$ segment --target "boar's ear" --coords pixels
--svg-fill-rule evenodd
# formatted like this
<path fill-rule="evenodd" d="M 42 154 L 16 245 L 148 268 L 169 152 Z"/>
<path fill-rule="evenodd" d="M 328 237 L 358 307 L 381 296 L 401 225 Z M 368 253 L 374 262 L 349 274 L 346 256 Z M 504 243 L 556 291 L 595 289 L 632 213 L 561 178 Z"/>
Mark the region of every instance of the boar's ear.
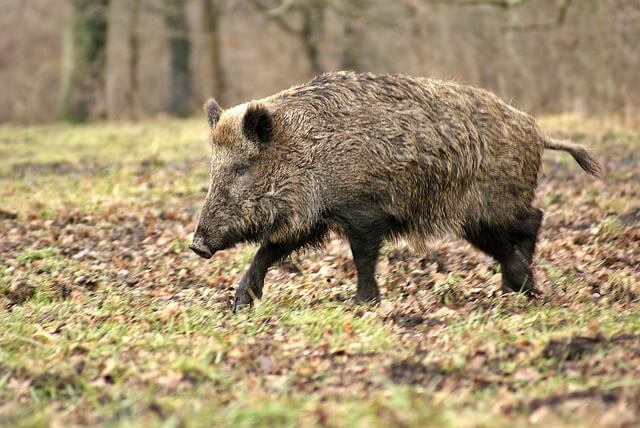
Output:
<path fill-rule="evenodd" d="M 222 108 L 220 106 L 214 98 L 211 98 L 206 101 L 203 108 L 207 116 L 208 123 L 211 128 L 216 124 L 219 119 L 222 112 Z"/>
<path fill-rule="evenodd" d="M 272 116 L 265 106 L 258 104 L 252 104 L 248 106 L 243 118 L 243 134 L 251 141 L 261 145 L 267 145 L 271 139 L 273 127 Z"/>

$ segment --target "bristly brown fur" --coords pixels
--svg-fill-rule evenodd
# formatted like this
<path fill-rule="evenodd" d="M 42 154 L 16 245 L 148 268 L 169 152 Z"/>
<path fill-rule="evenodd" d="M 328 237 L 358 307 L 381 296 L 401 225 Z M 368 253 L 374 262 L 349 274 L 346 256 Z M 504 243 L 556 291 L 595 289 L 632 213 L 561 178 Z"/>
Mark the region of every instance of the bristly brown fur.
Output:
<path fill-rule="evenodd" d="M 262 245 L 238 290 L 236 304 L 251 302 L 247 288 L 260 297 L 266 267 L 300 247 L 321 241 L 328 231 L 337 231 L 350 241 L 358 274 L 358 297 L 364 300 L 378 298 L 374 275 L 376 257 L 384 239 L 407 236 L 413 244 L 448 235 L 463 237 L 501 262 L 505 288 L 534 291 L 530 266 L 543 213 L 532 207 L 544 147 L 569 151 L 586 171 L 597 176 L 601 170 L 595 158 L 581 146 L 549 139 L 540 130 L 534 119 L 486 91 L 452 82 L 401 75 L 378 75 L 367 73 L 340 72 L 323 74 L 309 82 L 263 99 L 218 112 L 215 101 L 205 109 L 210 120 L 214 118 L 211 184 L 195 234 L 214 251 L 244 241 L 258 242 Z"/>

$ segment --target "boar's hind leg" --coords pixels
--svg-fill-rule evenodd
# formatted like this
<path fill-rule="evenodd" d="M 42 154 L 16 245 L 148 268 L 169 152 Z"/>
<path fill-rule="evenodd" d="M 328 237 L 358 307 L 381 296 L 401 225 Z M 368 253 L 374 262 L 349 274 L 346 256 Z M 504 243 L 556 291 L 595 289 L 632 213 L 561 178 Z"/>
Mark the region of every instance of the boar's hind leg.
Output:
<path fill-rule="evenodd" d="M 529 264 L 531 264 L 534 256 L 538 234 L 541 224 L 543 216 L 543 212 L 539 209 L 533 207 L 532 210 L 523 216 L 514 233 L 515 240 L 517 248 L 525 258 Z"/>
<path fill-rule="evenodd" d="M 303 247 L 320 243 L 326 234 L 326 228 L 321 227 L 303 239 L 294 242 L 284 243 L 263 243 L 257 251 L 249 267 L 243 276 L 237 288 L 232 308 L 234 314 L 241 306 L 253 305 L 253 298 L 261 298 L 265 275 L 270 267 L 275 263 L 285 258 L 294 251 Z"/>
<path fill-rule="evenodd" d="M 379 298 L 379 292 L 375 277 L 375 272 L 377 261 L 383 238 L 383 234 L 379 233 L 377 226 L 369 228 L 350 228 L 347 234 L 350 244 L 357 273 L 357 284 L 356 301 L 363 302 L 377 301 Z"/>
<path fill-rule="evenodd" d="M 491 225 L 482 221 L 469 224 L 464 228 L 464 237 L 477 248 L 495 258 L 501 264 L 503 290 L 519 291 L 531 296 L 534 291 L 533 277 L 531 267 L 538 232 L 542 217 L 542 211 L 533 208 L 531 211 L 519 218 L 517 222 L 509 227 Z"/>

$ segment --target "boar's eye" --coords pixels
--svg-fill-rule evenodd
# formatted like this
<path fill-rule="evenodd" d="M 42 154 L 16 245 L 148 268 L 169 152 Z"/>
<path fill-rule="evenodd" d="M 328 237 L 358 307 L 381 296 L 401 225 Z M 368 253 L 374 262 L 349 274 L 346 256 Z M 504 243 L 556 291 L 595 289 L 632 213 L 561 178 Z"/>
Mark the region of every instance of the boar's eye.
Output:
<path fill-rule="evenodd" d="M 237 163 L 232 165 L 231 170 L 233 174 L 234 175 L 238 177 L 244 175 L 247 171 L 249 167 L 249 165 L 245 163 Z"/>

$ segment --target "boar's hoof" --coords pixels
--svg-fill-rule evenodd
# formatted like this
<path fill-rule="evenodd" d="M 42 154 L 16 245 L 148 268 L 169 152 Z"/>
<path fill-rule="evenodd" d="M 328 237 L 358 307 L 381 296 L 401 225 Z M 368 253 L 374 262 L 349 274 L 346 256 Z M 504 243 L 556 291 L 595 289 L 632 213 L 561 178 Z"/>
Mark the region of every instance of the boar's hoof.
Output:
<path fill-rule="evenodd" d="M 534 299 L 539 298 L 543 295 L 537 290 L 532 290 L 528 289 L 516 290 L 506 287 L 501 287 L 501 294 L 504 296 L 508 296 L 521 295 L 528 299 Z"/>
<path fill-rule="evenodd" d="M 237 288 L 232 308 L 232 312 L 235 313 L 240 309 L 246 306 L 253 308 L 254 300 L 262 297 L 262 292 L 257 293 L 250 288 L 246 288 L 241 285 Z"/>
<path fill-rule="evenodd" d="M 379 302 L 380 298 L 379 290 L 375 289 L 376 290 L 358 290 L 356 297 L 356 303 L 366 303 Z"/>
<path fill-rule="evenodd" d="M 529 284 L 524 285 L 526 286 L 517 287 L 503 284 L 501 288 L 502 294 L 514 294 L 518 293 L 523 295 L 528 298 L 532 298 L 539 297 L 541 294 L 537 289 Z"/>
<path fill-rule="evenodd" d="M 236 314 L 239 309 L 246 306 L 251 307 L 253 306 L 253 300 L 249 293 L 245 291 L 244 293 L 236 293 L 232 306 L 232 312 Z"/>

